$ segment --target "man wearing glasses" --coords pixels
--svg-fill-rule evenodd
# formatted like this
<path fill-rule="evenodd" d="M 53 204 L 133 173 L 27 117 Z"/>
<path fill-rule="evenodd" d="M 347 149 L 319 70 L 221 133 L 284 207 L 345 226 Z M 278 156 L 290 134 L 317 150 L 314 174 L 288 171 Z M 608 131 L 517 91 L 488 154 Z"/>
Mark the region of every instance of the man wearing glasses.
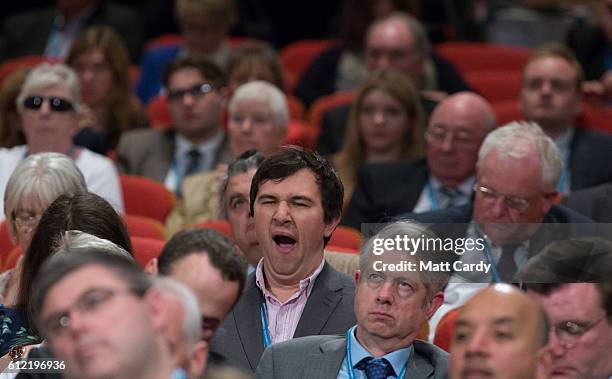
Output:
<path fill-rule="evenodd" d="M 537 124 L 513 122 L 499 128 L 488 134 L 479 150 L 476 171 L 475 195 L 473 204 L 436 211 L 406 216 L 425 223 L 447 223 L 433 228 L 446 237 L 457 238 L 467 238 L 482 241 L 482 248 L 472 249 L 456 256 L 462 267 L 484 263 L 490 265 L 488 271 L 478 270 L 455 272 L 445 292 L 445 303 L 432 319 L 433 325 L 449 310 L 462 304 L 478 290 L 493 282 L 512 282 L 518 269 L 532 256 L 536 254 L 550 241 L 578 233 L 578 228 L 559 224 L 591 222 L 588 218 L 562 206 L 555 205 L 557 194 L 556 186 L 562 171 L 562 161 L 556 145 Z"/>
<path fill-rule="evenodd" d="M 53 351 L 59 368 L 64 368 L 63 377 L 84 379 L 93 378 L 140 378 L 163 379 L 184 377 L 184 372 L 175 371 L 164 331 L 168 321 L 164 309 L 165 301 L 150 290 L 150 280 L 133 261 L 104 251 L 93 249 L 77 254 L 61 254 L 54 257 L 44 266 L 36 280 L 33 304 L 36 310 L 38 329 Z"/>
<path fill-rule="evenodd" d="M 607 379 L 612 377 L 612 361 L 610 353 L 612 349 L 612 261 L 612 242 L 599 238 L 582 238 L 553 242 L 535 257 L 529 260 L 518 275 L 522 286 L 527 289 L 527 293 L 540 303 L 548 315 L 551 326 L 549 337 L 549 345 L 553 360 L 552 379 Z"/>
<path fill-rule="evenodd" d="M 475 179 L 475 167 L 480 146 L 488 132 L 495 127 L 495 116 L 489 103 L 479 95 L 469 92 L 461 92 L 447 98 L 436 107 L 431 116 L 426 133 L 426 159 L 415 162 L 381 163 L 365 165 L 359 172 L 356 187 L 342 222 L 345 225 L 359 229 L 362 223 L 382 222 L 403 213 L 432 211 L 467 204 L 471 201 Z"/>
<path fill-rule="evenodd" d="M 386 269 L 392 265 L 398 267 L 409 262 L 415 264 L 429 260 L 436 261 L 443 256 L 441 251 L 416 251 L 414 256 L 400 248 L 391 247 L 379 254 L 375 250 L 377 240 L 393 241 L 396 237 L 417 239 L 422 238 L 437 238 L 431 231 L 419 224 L 409 221 L 389 224 L 364 244 L 360 255 L 359 270 L 355 278 L 356 285 L 354 310 L 357 324 L 341 335 L 324 335 L 299 338 L 271 345 L 264 353 L 256 372 L 258 378 L 267 379 L 272 378 L 279 379 L 299 377 L 308 378 L 368 379 L 379 378 L 429 378 L 436 379 L 447 378 L 448 354 L 439 348 L 426 342 L 417 340 L 423 325 L 443 302 L 443 291 L 448 279 L 448 273 L 422 270 L 416 271 Z"/>
<path fill-rule="evenodd" d="M 218 164 L 231 162 L 231 155 L 226 135 L 222 128 L 222 115 L 225 96 L 225 78 L 223 72 L 214 64 L 209 61 L 186 57 L 178 59 L 169 65 L 165 77 L 165 84 L 167 91 L 168 108 L 172 124 L 166 129 L 158 130 L 148 129 L 131 131 L 122 136 L 117 149 L 118 165 L 121 171 L 128 174 L 144 176 L 165 184 L 170 190 L 178 192 L 182 180 L 187 176 L 200 172 L 214 169 Z"/>

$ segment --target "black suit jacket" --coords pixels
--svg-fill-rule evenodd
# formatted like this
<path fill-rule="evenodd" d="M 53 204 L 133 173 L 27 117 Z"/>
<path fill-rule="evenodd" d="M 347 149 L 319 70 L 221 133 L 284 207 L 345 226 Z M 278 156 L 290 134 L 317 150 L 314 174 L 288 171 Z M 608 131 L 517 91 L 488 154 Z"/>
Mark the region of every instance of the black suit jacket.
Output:
<path fill-rule="evenodd" d="M 43 55 L 57 12 L 57 7 L 53 6 L 37 10 L 19 13 L 8 18 L 3 24 L 0 36 L 0 61 L 7 59 L 28 55 Z M 99 5 L 93 13 L 85 22 L 85 28 L 96 25 L 108 25 L 121 36 L 130 54 L 132 62 L 137 64 L 144 40 L 144 20 L 138 11 L 128 6 L 110 1 L 100 1 Z"/>
<path fill-rule="evenodd" d="M 403 213 L 412 212 L 429 177 L 427 165 L 425 159 L 416 161 L 406 161 L 391 163 L 366 164 L 358 171 L 355 189 L 341 223 L 360 230 L 361 223 L 369 223 L 384 222 Z"/>
<path fill-rule="evenodd" d="M 254 372 L 264 351 L 260 310 L 263 299 L 263 295 L 255 283 L 255 272 L 248 277 L 245 288 L 240 299 L 216 332 L 211 342 L 211 350 L 227 358 L 227 363 L 233 366 Z M 325 262 L 323 269 L 317 278 L 294 334 L 294 338 L 311 335 L 342 334 L 356 323 L 353 307 L 355 286 L 353 280 L 347 276 L 338 272 Z"/>
<path fill-rule="evenodd" d="M 571 187 L 572 191 L 594 186 L 612 181 L 612 165 L 610 162 L 610 155 L 612 151 L 612 134 L 602 132 L 586 128 L 576 128 L 574 132 L 574 136 L 571 142 L 570 162 L 571 178 Z"/>

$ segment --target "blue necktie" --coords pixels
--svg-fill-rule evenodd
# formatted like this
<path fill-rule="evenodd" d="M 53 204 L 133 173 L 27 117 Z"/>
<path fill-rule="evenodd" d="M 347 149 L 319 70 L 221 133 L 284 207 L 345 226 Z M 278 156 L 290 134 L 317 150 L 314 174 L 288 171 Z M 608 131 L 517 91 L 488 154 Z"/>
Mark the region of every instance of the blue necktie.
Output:
<path fill-rule="evenodd" d="M 394 370 L 390 363 L 385 359 L 366 357 L 359 362 L 355 367 L 361 370 L 365 371 L 367 379 L 387 379 L 388 376 L 395 376 Z"/>

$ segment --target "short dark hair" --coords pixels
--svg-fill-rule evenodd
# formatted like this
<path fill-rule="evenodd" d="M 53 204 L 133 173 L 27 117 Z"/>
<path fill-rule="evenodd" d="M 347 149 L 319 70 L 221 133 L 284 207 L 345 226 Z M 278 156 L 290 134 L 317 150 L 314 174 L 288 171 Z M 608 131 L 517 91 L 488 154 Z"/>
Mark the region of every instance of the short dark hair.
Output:
<path fill-rule="evenodd" d="M 108 202 L 96 194 L 85 192 L 73 194 L 64 194 L 58 197 L 44 212 L 33 236 L 29 248 L 25 253 L 23 267 L 19 283 L 19 289 L 17 299 L 17 308 L 28 313 L 27 316 L 29 321 L 33 321 L 33 315 L 28 312 L 30 299 L 33 294 L 31 285 L 38 275 L 41 267 L 46 260 L 51 256 L 61 237 L 62 233 L 71 230 L 78 230 L 111 241 L 133 255 L 132 245 L 126 228 L 121 218 Z"/>
<path fill-rule="evenodd" d="M 265 159 L 264 155 L 255 149 L 249 149 L 243 153 L 229 165 L 227 173 L 222 182 L 220 190 L 220 198 L 221 212 L 223 217 L 227 218 L 227 211 L 225 201 L 228 184 L 231 177 L 247 172 L 252 169 L 257 169 L 264 160 Z"/>
<path fill-rule="evenodd" d="M 192 254 L 207 254 L 212 265 L 221 272 L 221 276 L 226 280 L 237 282 L 239 283 L 239 293 L 242 293 L 245 281 L 246 264 L 242 255 L 233 242 L 222 234 L 214 230 L 197 228 L 188 230 L 181 231 L 174 235 L 165 245 L 158 258 L 158 270 L 161 276 L 167 276 L 171 274 L 174 264 L 178 261 Z"/>
<path fill-rule="evenodd" d="M 173 61 L 167 66 L 163 79 L 164 86 L 167 88 L 171 77 L 177 71 L 188 68 L 193 68 L 199 71 L 202 76 L 216 89 L 218 89 L 226 86 L 226 78 L 224 73 L 220 67 L 210 60 L 204 58 L 189 56 L 181 57 Z"/>
<path fill-rule="evenodd" d="M 127 257 L 116 254 L 111 254 L 105 249 L 98 247 L 93 247 L 85 251 L 81 251 L 77 254 L 59 254 L 52 257 L 43 264 L 38 275 L 34 278 L 32 299 L 30 307 L 30 311 L 34 318 L 30 326 L 39 326 L 39 319 L 44 301 L 50 289 L 65 277 L 74 272 L 86 266 L 94 265 L 98 265 L 108 269 L 121 280 L 128 284 L 130 291 L 142 298 L 151 286 L 151 279 L 137 264 L 134 260 L 128 259 Z M 45 331 L 38 327 L 37 330 Z"/>
<path fill-rule="evenodd" d="M 250 213 L 254 217 L 254 206 L 259 188 L 263 182 L 270 180 L 277 181 L 281 181 L 303 169 L 308 169 L 313 173 L 320 190 L 324 215 L 324 222 L 329 223 L 341 216 L 343 204 L 344 188 L 340 178 L 331 164 L 317 153 L 304 148 L 293 146 L 283 147 L 280 152 L 269 157 L 263 161 L 253 178 L 250 190 Z M 329 238 L 325 238 L 326 244 Z"/>
<path fill-rule="evenodd" d="M 555 241 L 546 246 L 541 252 L 529 260 L 517 275 L 522 288 L 544 295 L 548 295 L 565 285 L 573 283 L 594 283 L 600 295 L 601 304 L 609 318 L 612 316 L 612 308 L 605 296 L 610 296 L 612 281 L 609 276 L 612 271 L 612 241 L 596 237 L 588 237 Z"/>

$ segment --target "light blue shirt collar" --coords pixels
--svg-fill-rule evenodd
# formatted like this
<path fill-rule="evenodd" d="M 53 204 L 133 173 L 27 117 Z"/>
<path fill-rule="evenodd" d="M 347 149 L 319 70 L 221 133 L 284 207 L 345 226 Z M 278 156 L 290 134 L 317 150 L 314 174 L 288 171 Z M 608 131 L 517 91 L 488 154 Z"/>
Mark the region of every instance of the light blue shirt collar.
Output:
<path fill-rule="evenodd" d="M 472 194 L 475 181 L 475 176 L 470 176 L 456 188 L 459 192 L 462 199 L 465 198 L 470 199 Z M 437 194 L 442 185 L 434 176 L 430 176 L 430 181 L 432 184 L 434 192 Z"/>
<path fill-rule="evenodd" d="M 393 367 L 396 376 L 399 375 L 409 358 L 413 348 L 413 345 L 408 346 L 408 347 L 396 350 L 378 358 L 385 358 Z M 356 328 L 353 328 L 351 333 L 349 333 L 349 342 L 351 350 L 351 367 L 355 368 L 356 365 L 364 358 L 372 356 L 359 342 L 355 336 Z"/>

